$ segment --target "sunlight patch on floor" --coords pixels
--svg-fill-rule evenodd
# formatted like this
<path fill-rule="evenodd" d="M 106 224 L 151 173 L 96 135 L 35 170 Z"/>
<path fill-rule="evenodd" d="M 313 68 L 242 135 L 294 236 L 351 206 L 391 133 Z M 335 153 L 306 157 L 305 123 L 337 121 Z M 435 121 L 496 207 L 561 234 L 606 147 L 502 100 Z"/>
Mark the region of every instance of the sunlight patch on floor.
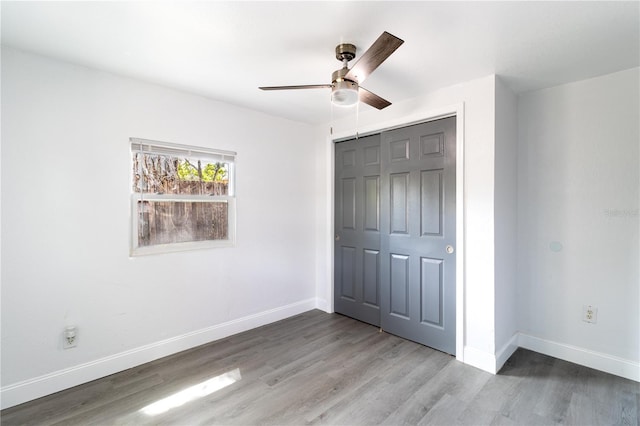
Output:
<path fill-rule="evenodd" d="M 236 382 L 241 380 L 240 370 L 238 368 L 207 380 L 178 392 L 170 396 L 157 401 L 139 410 L 147 415 L 152 416 L 164 413 L 172 409 L 183 405 L 191 401 L 207 396 Z"/>

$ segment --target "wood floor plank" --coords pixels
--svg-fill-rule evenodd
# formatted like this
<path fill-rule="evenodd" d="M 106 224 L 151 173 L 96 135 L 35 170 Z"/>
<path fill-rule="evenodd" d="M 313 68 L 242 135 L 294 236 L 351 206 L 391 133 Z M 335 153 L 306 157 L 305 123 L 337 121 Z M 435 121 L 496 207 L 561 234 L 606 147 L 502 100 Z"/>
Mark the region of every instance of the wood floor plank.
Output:
<path fill-rule="evenodd" d="M 438 403 L 446 395 L 453 396 L 464 402 L 469 403 L 489 379 L 491 375 L 469 366 L 464 365 L 448 359 L 446 363 L 439 368 L 435 369 L 433 377 L 423 383 L 421 387 L 406 399 L 400 407 L 392 413 L 383 423 L 387 424 L 418 424 Z M 463 412 L 464 408 L 460 407 Z"/>
<path fill-rule="evenodd" d="M 432 424 L 491 425 L 566 424 L 570 425 L 637 424 L 640 401 L 640 384 L 635 382 L 522 349 L 516 351 L 498 375 L 492 375 L 458 362 L 451 356 L 383 332 L 374 327 L 340 315 L 312 311 L 176 354 L 0 412 L 2 425 L 269 425 L 334 424 L 364 425 L 377 424 L 400 425 Z M 226 387 L 155 414 L 142 410 L 150 405 L 201 387 L 205 383 L 231 371 L 237 379 Z"/>
<path fill-rule="evenodd" d="M 444 424 L 453 425 L 461 424 L 458 419 L 460 413 L 468 403 L 460 399 L 445 393 L 417 424 L 418 426 L 427 425 L 440 425 Z"/>

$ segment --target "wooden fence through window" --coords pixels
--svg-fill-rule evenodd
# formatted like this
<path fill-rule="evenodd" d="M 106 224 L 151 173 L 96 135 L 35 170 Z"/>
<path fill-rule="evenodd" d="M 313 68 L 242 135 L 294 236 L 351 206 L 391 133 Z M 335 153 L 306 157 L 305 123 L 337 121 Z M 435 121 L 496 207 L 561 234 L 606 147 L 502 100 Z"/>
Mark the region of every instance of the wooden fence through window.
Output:
<path fill-rule="evenodd" d="M 144 200 L 138 202 L 138 245 L 144 246 L 195 241 L 218 240 L 228 240 L 228 203 L 223 200 L 201 201 L 170 201 Z M 228 195 L 228 182 L 218 182 L 180 181 L 166 187 L 173 191 L 168 194 Z"/>

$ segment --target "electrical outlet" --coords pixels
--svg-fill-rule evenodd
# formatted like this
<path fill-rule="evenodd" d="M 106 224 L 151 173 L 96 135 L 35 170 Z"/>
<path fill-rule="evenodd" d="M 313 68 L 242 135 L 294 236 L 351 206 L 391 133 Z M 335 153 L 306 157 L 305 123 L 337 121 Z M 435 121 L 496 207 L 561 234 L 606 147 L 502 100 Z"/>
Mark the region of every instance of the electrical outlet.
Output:
<path fill-rule="evenodd" d="M 78 337 L 77 334 L 77 330 L 75 326 L 68 326 L 64 328 L 63 337 L 63 348 L 68 349 L 73 348 L 77 346 L 77 341 Z"/>
<path fill-rule="evenodd" d="M 583 313 L 582 318 L 584 322 L 593 323 L 593 324 L 597 323 L 597 307 L 595 307 L 591 305 L 583 305 Z"/>

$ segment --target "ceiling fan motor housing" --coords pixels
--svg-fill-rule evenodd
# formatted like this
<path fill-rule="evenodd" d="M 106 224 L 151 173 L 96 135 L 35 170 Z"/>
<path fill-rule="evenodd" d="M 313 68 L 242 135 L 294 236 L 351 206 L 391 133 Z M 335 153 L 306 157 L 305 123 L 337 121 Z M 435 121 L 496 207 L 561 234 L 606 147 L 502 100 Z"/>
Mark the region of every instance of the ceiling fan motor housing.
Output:
<path fill-rule="evenodd" d="M 358 84 L 357 80 L 353 79 L 349 79 L 345 78 L 346 74 L 348 73 L 349 69 L 345 67 L 337 70 L 332 73 L 332 83 L 345 82 L 350 82 L 356 85 L 357 86 Z"/>
<path fill-rule="evenodd" d="M 343 78 L 349 70 L 346 67 L 341 69 L 334 71 L 332 75 L 332 102 L 337 105 L 346 106 L 351 106 L 358 102 L 359 97 L 358 92 L 358 82 L 348 79 Z"/>

